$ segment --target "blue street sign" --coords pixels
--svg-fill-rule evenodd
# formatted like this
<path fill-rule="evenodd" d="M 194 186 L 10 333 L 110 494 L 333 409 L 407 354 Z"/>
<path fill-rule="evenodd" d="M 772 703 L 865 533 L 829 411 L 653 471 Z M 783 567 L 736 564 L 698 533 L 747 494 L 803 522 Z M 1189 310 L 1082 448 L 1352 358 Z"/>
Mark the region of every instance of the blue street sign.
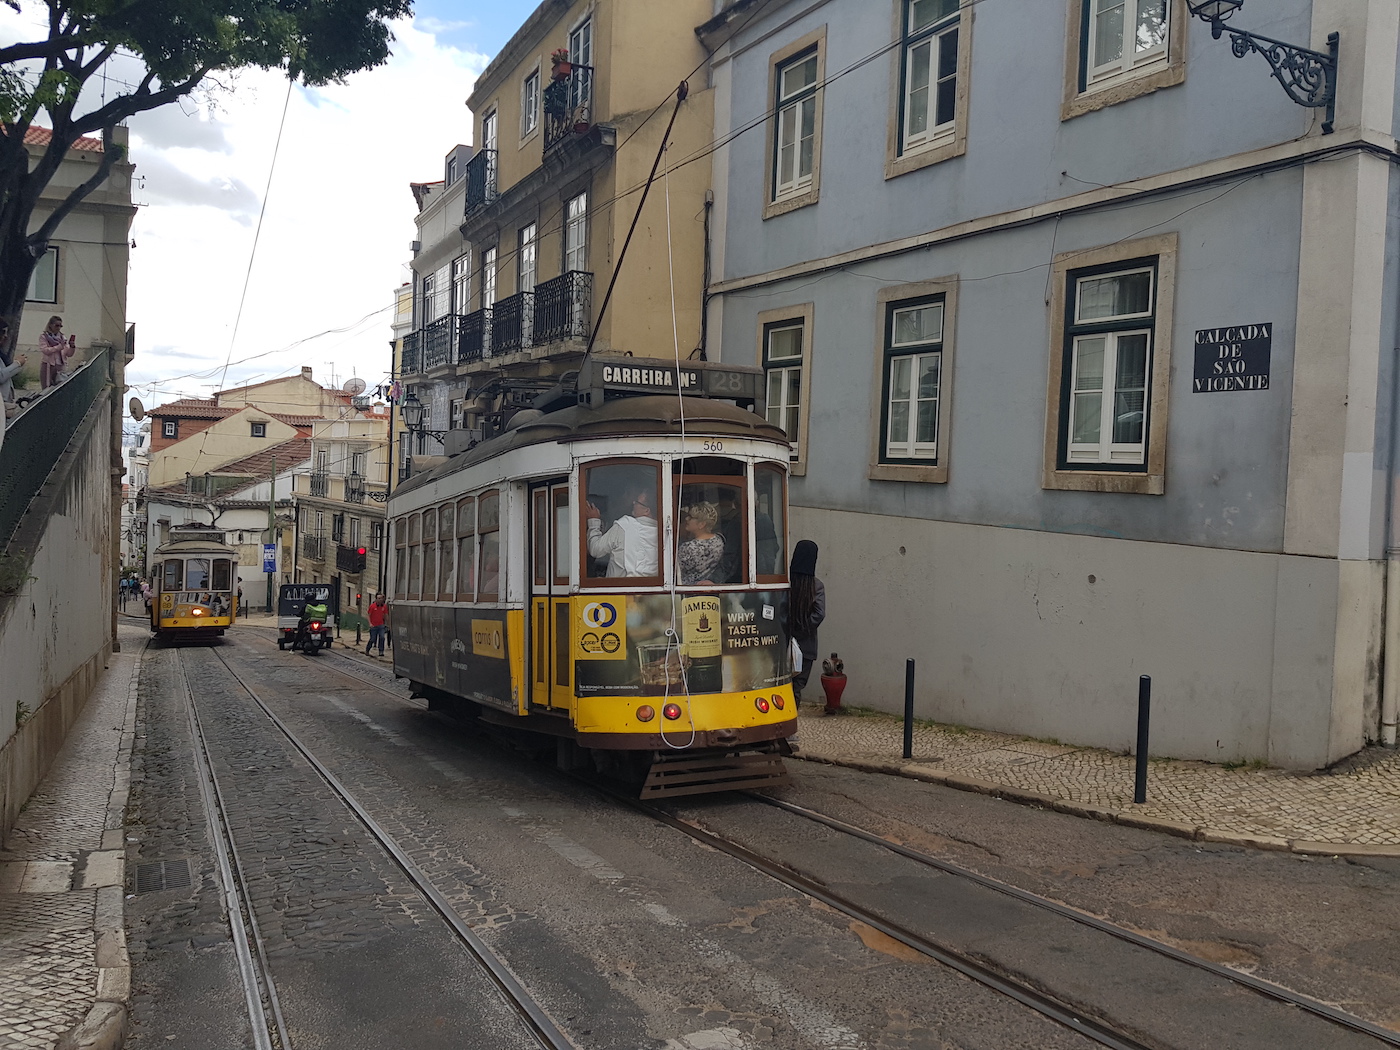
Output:
<path fill-rule="evenodd" d="M 276 549 L 275 544 L 263 544 L 263 573 L 275 573 L 276 569 Z"/>

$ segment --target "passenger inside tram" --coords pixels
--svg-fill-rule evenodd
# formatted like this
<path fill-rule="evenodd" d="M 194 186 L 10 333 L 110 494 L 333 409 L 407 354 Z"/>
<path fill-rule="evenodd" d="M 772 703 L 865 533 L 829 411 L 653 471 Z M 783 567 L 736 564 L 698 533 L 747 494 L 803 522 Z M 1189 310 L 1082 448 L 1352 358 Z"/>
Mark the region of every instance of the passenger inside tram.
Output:
<path fill-rule="evenodd" d="M 601 464 L 587 468 L 585 479 L 586 501 L 583 516 L 587 533 L 588 564 L 587 576 L 591 578 L 638 577 L 656 577 L 660 575 L 657 512 L 658 502 L 658 468 L 654 465 L 633 462 Z"/>
<path fill-rule="evenodd" d="M 718 520 L 718 508 L 712 503 L 701 501 L 683 507 L 681 514 L 681 531 L 684 538 L 679 542 L 677 556 L 677 570 L 681 586 L 697 585 L 702 586 L 715 584 L 724 555 L 725 539 L 716 531 Z"/>

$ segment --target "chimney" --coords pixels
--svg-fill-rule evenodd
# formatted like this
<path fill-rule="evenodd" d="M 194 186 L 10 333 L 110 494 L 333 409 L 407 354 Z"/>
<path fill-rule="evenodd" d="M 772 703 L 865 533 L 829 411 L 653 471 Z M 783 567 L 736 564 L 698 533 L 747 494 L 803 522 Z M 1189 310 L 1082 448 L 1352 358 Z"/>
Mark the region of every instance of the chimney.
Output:
<path fill-rule="evenodd" d="M 301 376 L 307 380 L 311 380 L 313 371 L 311 366 L 301 366 Z"/>

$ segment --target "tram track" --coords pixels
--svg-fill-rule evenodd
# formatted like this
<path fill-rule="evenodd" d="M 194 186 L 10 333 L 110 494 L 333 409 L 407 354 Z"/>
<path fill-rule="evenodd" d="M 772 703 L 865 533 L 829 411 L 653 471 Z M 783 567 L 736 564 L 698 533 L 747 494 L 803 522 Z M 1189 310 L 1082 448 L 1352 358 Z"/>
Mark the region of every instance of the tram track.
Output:
<path fill-rule="evenodd" d="M 819 876 L 763 854 L 712 828 L 628 796 L 625 792 L 589 777 L 568 777 L 711 848 L 717 850 L 892 939 L 1100 1045 L 1125 1050 L 1156 1050 L 1173 1045 L 1066 999 L 1045 983 L 1025 979 L 1014 970 L 919 932 L 907 925 L 830 889 Z M 1383 1045 L 1400 1047 L 1400 1035 L 1323 1002 L 1252 975 L 1207 960 L 1166 943 L 1050 899 L 918 851 L 840 819 L 782 799 L 746 791 L 748 797 L 786 813 L 891 852 L 921 866 L 997 893 L 1183 966 L 1190 967 L 1280 1005 L 1297 1010 L 1327 1024 Z M 423 707 L 402 694 L 338 664 L 355 662 L 348 655 L 336 654 L 338 658 L 320 665 L 416 707 Z"/>
<path fill-rule="evenodd" d="M 214 839 L 224 894 L 257 1050 L 295 1050 L 279 1008 L 280 1003 L 233 836 L 227 805 L 213 770 L 213 754 L 202 727 L 189 669 L 176 651 L 180 687 L 190 721 L 201 791 Z M 209 651 L 278 732 L 298 751 L 321 781 L 392 860 L 457 941 L 475 961 L 536 1043 L 545 1050 L 579 1050 L 505 963 L 458 914 L 448 899 L 365 807 L 266 703 L 216 647 Z M 407 698 L 378 687 L 402 700 Z"/>

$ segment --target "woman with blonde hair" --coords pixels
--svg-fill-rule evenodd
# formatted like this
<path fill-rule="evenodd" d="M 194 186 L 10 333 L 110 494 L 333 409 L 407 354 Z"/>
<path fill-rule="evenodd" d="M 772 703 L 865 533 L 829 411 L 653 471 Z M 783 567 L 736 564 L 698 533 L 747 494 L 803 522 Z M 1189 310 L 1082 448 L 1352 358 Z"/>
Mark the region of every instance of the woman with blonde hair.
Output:
<path fill-rule="evenodd" d="M 65 341 L 62 329 L 62 317 L 53 315 L 40 336 L 40 347 L 42 358 L 40 369 L 40 381 L 41 389 L 47 389 L 56 384 L 66 360 L 72 357 L 76 347 L 76 336 L 71 336 Z"/>
<path fill-rule="evenodd" d="M 682 530 L 690 537 L 680 543 L 678 549 L 678 568 L 681 585 L 710 585 L 724 555 L 725 545 L 723 537 L 715 531 L 719 515 L 718 506 L 709 502 L 699 502 L 683 508 Z"/>

